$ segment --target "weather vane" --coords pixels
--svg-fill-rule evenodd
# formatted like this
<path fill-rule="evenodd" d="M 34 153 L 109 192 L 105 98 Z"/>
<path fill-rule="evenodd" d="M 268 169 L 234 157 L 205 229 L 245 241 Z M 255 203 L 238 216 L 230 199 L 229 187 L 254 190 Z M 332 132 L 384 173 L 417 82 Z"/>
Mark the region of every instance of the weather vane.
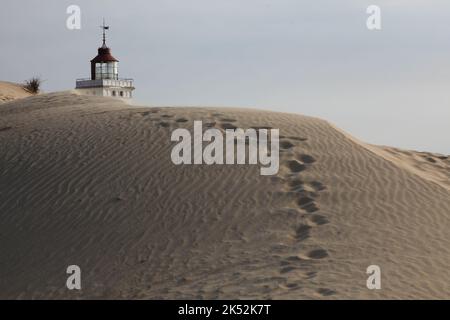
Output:
<path fill-rule="evenodd" d="M 103 17 L 103 25 L 99 27 L 101 27 L 103 31 L 103 46 L 107 45 L 106 44 L 106 35 L 105 31 L 108 30 L 109 30 L 109 26 L 106 26 L 105 24 L 105 20 Z"/>

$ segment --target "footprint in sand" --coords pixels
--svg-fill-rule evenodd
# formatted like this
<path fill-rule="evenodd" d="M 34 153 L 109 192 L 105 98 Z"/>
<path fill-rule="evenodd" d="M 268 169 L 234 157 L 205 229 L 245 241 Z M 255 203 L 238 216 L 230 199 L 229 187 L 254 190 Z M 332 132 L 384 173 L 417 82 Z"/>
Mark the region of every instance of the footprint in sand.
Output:
<path fill-rule="evenodd" d="M 305 154 L 301 154 L 297 156 L 297 159 L 306 164 L 311 164 L 315 162 L 316 161 L 312 156 Z"/>
<path fill-rule="evenodd" d="M 295 195 L 295 204 L 302 214 L 303 223 L 292 228 L 293 237 L 297 242 L 313 240 L 311 233 L 314 228 L 329 224 L 328 218 L 315 212 L 320 211 L 315 199 L 319 196 L 319 192 L 325 190 L 326 186 L 322 183 L 318 181 L 306 181 L 300 177 L 300 174 L 305 171 L 316 163 L 316 159 L 310 155 L 302 153 L 296 153 L 294 157 L 287 160 L 283 165 L 290 171 L 278 181 L 286 186 L 289 194 Z M 280 273 L 286 273 L 303 268 L 308 261 L 321 260 L 327 258 L 329 255 L 327 250 L 320 248 L 306 252 L 306 253 L 288 257 L 281 262 Z M 281 139 L 280 148 L 283 150 L 291 150 L 296 147 L 295 141 L 305 141 L 307 138 L 291 137 Z M 320 288 L 317 292 L 323 296 L 333 295 L 335 291 L 325 288 Z M 305 274 L 305 279 L 310 279 L 316 277 L 317 273 L 315 272 L 307 276 Z M 297 268 L 295 264 L 300 264 L 301 268 Z"/>
<path fill-rule="evenodd" d="M 4 127 L 0 128 L 0 132 L 10 130 L 13 128 L 11 127 L 7 126 L 9 127 Z"/>
<path fill-rule="evenodd" d="M 328 252 L 326 250 L 322 249 L 316 249 L 307 253 L 307 255 L 306 255 L 308 258 L 316 260 L 323 259 L 329 256 Z"/>
<path fill-rule="evenodd" d="M 311 231 L 315 228 L 330 223 L 326 216 L 315 214 L 310 214 L 320 210 L 314 199 L 319 196 L 317 193 L 327 188 L 324 184 L 318 181 L 305 181 L 297 175 L 306 170 L 317 161 L 313 156 L 299 152 L 285 162 L 284 165 L 290 172 L 283 177 L 272 178 L 272 180 L 278 183 L 287 185 L 290 194 L 294 193 L 296 196 L 296 205 L 299 209 L 291 208 L 296 213 L 303 213 L 303 223 L 293 227 L 292 234 L 292 239 L 299 242 L 305 241 L 311 238 Z M 314 260 L 320 260 L 329 256 L 327 250 L 323 249 L 315 249 L 306 253 L 286 258 L 280 262 L 280 274 L 288 273 L 294 271 L 298 272 L 304 270 L 304 264 Z M 280 149 L 284 151 L 289 150 L 293 150 L 299 142 L 306 141 L 307 138 L 291 136 L 280 136 Z M 235 119 L 228 118 L 218 112 L 212 116 L 219 118 L 219 127 L 222 129 L 236 129 L 234 123 Z M 317 276 L 317 271 L 307 273 L 303 272 L 305 279 L 311 279 Z M 334 294 L 332 290 L 321 288 L 319 293 L 324 296 Z M 265 126 L 252 126 L 251 128 L 257 130 L 265 129 L 269 131 L 273 127 Z M 216 122 L 212 122 L 206 127 L 212 127 L 216 125 Z M 296 284 L 292 284 L 292 288 L 297 288 Z"/>
<path fill-rule="evenodd" d="M 298 194 L 299 198 L 297 198 L 296 202 L 299 207 L 306 212 L 311 213 L 318 211 L 319 209 L 318 205 L 315 203 L 314 198 L 318 197 L 318 193 L 326 188 L 325 185 L 318 181 L 306 182 L 302 181 L 300 178 L 292 176 L 288 176 L 287 182 L 290 192 L 294 192 Z M 288 160 L 285 164 L 289 170 L 292 174 L 296 174 L 304 171 L 308 169 L 316 160 L 312 156 L 305 154 L 298 154 L 294 160 Z"/>
<path fill-rule="evenodd" d="M 225 130 L 228 129 L 233 129 L 233 130 L 237 129 L 237 127 L 230 123 L 224 123 L 220 124 L 220 127 Z"/>
<path fill-rule="evenodd" d="M 292 136 L 288 136 L 287 138 L 292 140 L 301 141 L 307 141 L 307 138 Z"/>
<path fill-rule="evenodd" d="M 306 197 L 302 197 L 297 200 L 297 204 L 301 207 L 308 205 L 312 203 L 314 203 L 314 199 L 313 199 L 309 197 L 305 196 Z"/>
<path fill-rule="evenodd" d="M 308 266 L 305 264 L 307 263 L 306 259 L 303 259 L 297 256 L 291 256 L 286 258 L 280 262 L 280 266 L 279 273 L 282 274 L 294 271 L 300 272 L 302 274 L 302 278 L 307 279 L 311 279 L 317 276 L 317 272 L 313 271 L 309 271 L 307 270 Z"/>
<path fill-rule="evenodd" d="M 329 222 L 329 221 L 326 217 L 321 215 L 316 214 L 314 215 L 308 215 L 306 218 L 311 224 L 316 226 L 328 224 Z"/>
<path fill-rule="evenodd" d="M 293 290 L 291 289 L 295 289 L 299 288 L 299 284 L 297 283 L 289 283 L 285 285 L 287 288 Z"/>
<path fill-rule="evenodd" d="M 145 111 L 147 112 L 138 112 L 138 114 L 140 114 L 142 116 L 147 116 L 151 114 L 151 112 L 149 111 Z"/>
<path fill-rule="evenodd" d="M 159 122 L 159 125 L 162 127 L 169 127 L 170 125 L 170 123 L 166 122 Z"/>
<path fill-rule="evenodd" d="M 238 121 L 236 119 L 228 118 L 221 118 L 220 121 L 224 122 L 228 122 L 230 123 Z"/>
<path fill-rule="evenodd" d="M 298 201 L 300 208 L 309 213 L 317 212 L 319 209 L 319 208 L 314 201 L 310 201 L 307 203 L 302 205 L 299 203 L 303 203 L 305 200 L 306 202 L 305 198 L 300 198 Z M 306 198 L 308 198 L 307 196 Z"/>
<path fill-rule="evenodd" d="M 216 126 L 216 122 L 211 122 L 203 124 L 204 127 L 209 128 L 214 128 Z"/>
<path fill-rule="evenodd" d="M 295 229 L 295 236 L 294 236 L 297 241 L 303 241 L 309 238 L 310 236 L 310 232 L 312 228 L 312 227 L 308 225 L 302 224 Z"/>
<path fill-rule="evenodd" d="M 294 173 L 297 173 L 305 170 L 306 168 L 306 166 L 298 161 L 296 160 L 291 160 L 287 162 L 287 165 L 290 171 Z"/>
<path fill-rule="evenodd" d="M 314 197 L 316 197 L 318 192 L 323 190 L 327 188 L 321 183 L 316 181 L 310 182 L 303 182 L 302 180 L 298 179 L 294 179 L 289 182 L 289 190 L 293 192 L 298 192 L 304 194 L 308 194 Z"/>
<path fill-rule="evenodd" d="M 294 147 L 294 144 L 292 143 L 288 140 L 283 140 L 281 141 L 280 142 L 280 148 L 283 150 L 288 150 Z"/>
<path fill-rule="evenodd" d="M 317 271 L 311 271 L 312 266 L 311 261 L 312 259 L 306 256 L 298 255 L 292 255 L 294 256 L 289 256 L 280 261 L 280 266 L 279 273 L 282 274 L 287 273 L 293 271 L 300 272 L 303 279 L 312 279 L 317 277 Z"/>
<path fill-rule="evenodd" d="M 295 263 L 296 262 L 301 262 L 303 261 L 300 257 L 296 256 L 288 256 L 290 257 L 286 258 L 285 264 Z"/>
<path fill-rule="evenodd" d="M 323 288 L 319 288 L 318 290 L 317 288 L 317 293 L 318 293 L 323 296 L 330 296 L 336 294 L 336 291 L 332 290 L 333 289 Z"/>
<path fill-rule="evenodd" d="M 289 186 L 291 191 L 304 191 L 305 189 L 305 184 L 302 180 L 298 179 L 295 179 L 289 182 Z"/>
<path fill-rule="evenodd" d="M 321 191 L 326 189 L 326 186 L 320 182 L 316 181 L 314 181 L 309 184 L 317 191 Z"/>
<path fill-rule="evenodd" d="M 285 273 L 298 269 L 292 266 L 287 266 L 282 268 L 281 268 L 279 272 L 282 274 Z"/>

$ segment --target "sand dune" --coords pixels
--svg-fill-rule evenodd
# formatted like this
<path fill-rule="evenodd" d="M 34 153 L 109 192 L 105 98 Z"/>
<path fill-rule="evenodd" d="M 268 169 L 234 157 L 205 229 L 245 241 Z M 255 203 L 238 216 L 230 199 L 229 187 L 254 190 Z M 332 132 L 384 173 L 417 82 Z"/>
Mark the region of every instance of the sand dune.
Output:
<path fill-rule="evenodd" d="M 21 86 L 21 85 L 9 82 L 0 81 L 0 104 L 14 100 L 31 96 L 32 95 Z"/>
<path fill-rule="evenodd" d="M 117 100 L 76 95 L 72 92 L 40 95 L 3 104 L 0 109 L 0 276 L 0 298 L 242 298 L 332 299 L 351 298 L 450 298 L 450 219 L 449 160 L 443 156 L 424 154 L 367 145 L 343 133 L 325 121 L 305 116 L 256 110 L 208 108 L 149 108 L 128 106 Z M 224 166 L 175 166 L 170 159 L 172 130 L 180 127 L 191 128 L 195 119 L 220 129 L 235 126 L 240 128 L 269 127 L 280 129 L 281 163 L 278 176 L 260 176 L 258 166 L 244 165 Z M 65 287 L 67 265 L 78 264 L 82 270 L 82 291 L 68 291 Z M 373 264 L 381 266 L 382 290 L 368 290 L 366 286 L 366 268 Z"/>
<path fill-rule="evenodd" d="M 408 150 L 402 150 L 397 148 L 385 147 L 368 147 L 372 150 L 375 150 L 376 153 L 385 158 L 393 162 L 397 165 L 416 174 L 425 179 L 435 183 L 450 191 L 450 157 L 445 155 L 426 152 L 420 152 Z"/>

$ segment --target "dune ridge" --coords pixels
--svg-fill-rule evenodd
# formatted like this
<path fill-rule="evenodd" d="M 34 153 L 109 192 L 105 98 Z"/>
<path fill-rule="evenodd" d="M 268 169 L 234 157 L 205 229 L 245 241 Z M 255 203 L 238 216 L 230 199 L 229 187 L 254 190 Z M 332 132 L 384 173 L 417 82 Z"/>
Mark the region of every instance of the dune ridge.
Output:
<path fill-rule="evenodd" d="M 31 96 L 32 94 L 25 90 L 22 85 L 10 82 L 0 81 L 0 104 L 10 101 L 27 97 Z"/>
<path fill-rule="evenodd" d="M 450 156 L 446 155 L 428 152 L 422 152 L 411 150 L 403 150 L 399 148 L 384 146 L 379 146 L 365 143 L 341 130 L 334 125 L 330 124 L 338 131 L 345 135 L 347 138 L 364 147 L 368 150 L 400 167 L 413 173 L 426 180 L 433 182 L 450 191 Z"/>
<path fill-rule="evenodd" d="M 39 95 L 3 104 L 0 108 L 0 207 L 1 223 L 0 228 L 0 298 L 186 298 L 297 299 L 446 298 L 450 296 L 450 273 L 447 268 L 450 263 L 450 199 L 444 172 L 448 159 L 435 159 L 434 168 L 421 163 L 414 154 L 386 156 L 395 149 L 371 146 L 358 141 L 323 120 L 304 116 L 266 111 L 224 108 L 190 108 L 134 107 L 109 98 L 81 96 L 70 92 Z M 221 130 L 232 127 L 280 128 L 280 170 L 278 175 L 266 177 L 259 174 L 259 166 L 175 166 L 170 159 L 171 148 L 170 133 L 179 126 L 191 129 L 195 119 Z M 82 268 L 83 290 L 75 292 L 65 289 L 65 267 L 75 263 Z M 366 289 L 366 268 L 374 263 L 382 269 L 382 290 Z"/>

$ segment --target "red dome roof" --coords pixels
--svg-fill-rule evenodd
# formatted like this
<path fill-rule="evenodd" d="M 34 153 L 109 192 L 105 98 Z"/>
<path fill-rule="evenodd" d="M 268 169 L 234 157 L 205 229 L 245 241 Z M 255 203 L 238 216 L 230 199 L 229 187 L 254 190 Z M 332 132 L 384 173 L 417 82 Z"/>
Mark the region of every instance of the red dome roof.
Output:
<path fill-rule="evenodd" d="M 105 62 L 118 62 L 118 60 L 114 58 L 111 54 L 110 48 L 109 48 L 104 45 L 103 47 L 98 48 L 98 54 L 95 58 L 91 60 L 92 63 Z"/>

